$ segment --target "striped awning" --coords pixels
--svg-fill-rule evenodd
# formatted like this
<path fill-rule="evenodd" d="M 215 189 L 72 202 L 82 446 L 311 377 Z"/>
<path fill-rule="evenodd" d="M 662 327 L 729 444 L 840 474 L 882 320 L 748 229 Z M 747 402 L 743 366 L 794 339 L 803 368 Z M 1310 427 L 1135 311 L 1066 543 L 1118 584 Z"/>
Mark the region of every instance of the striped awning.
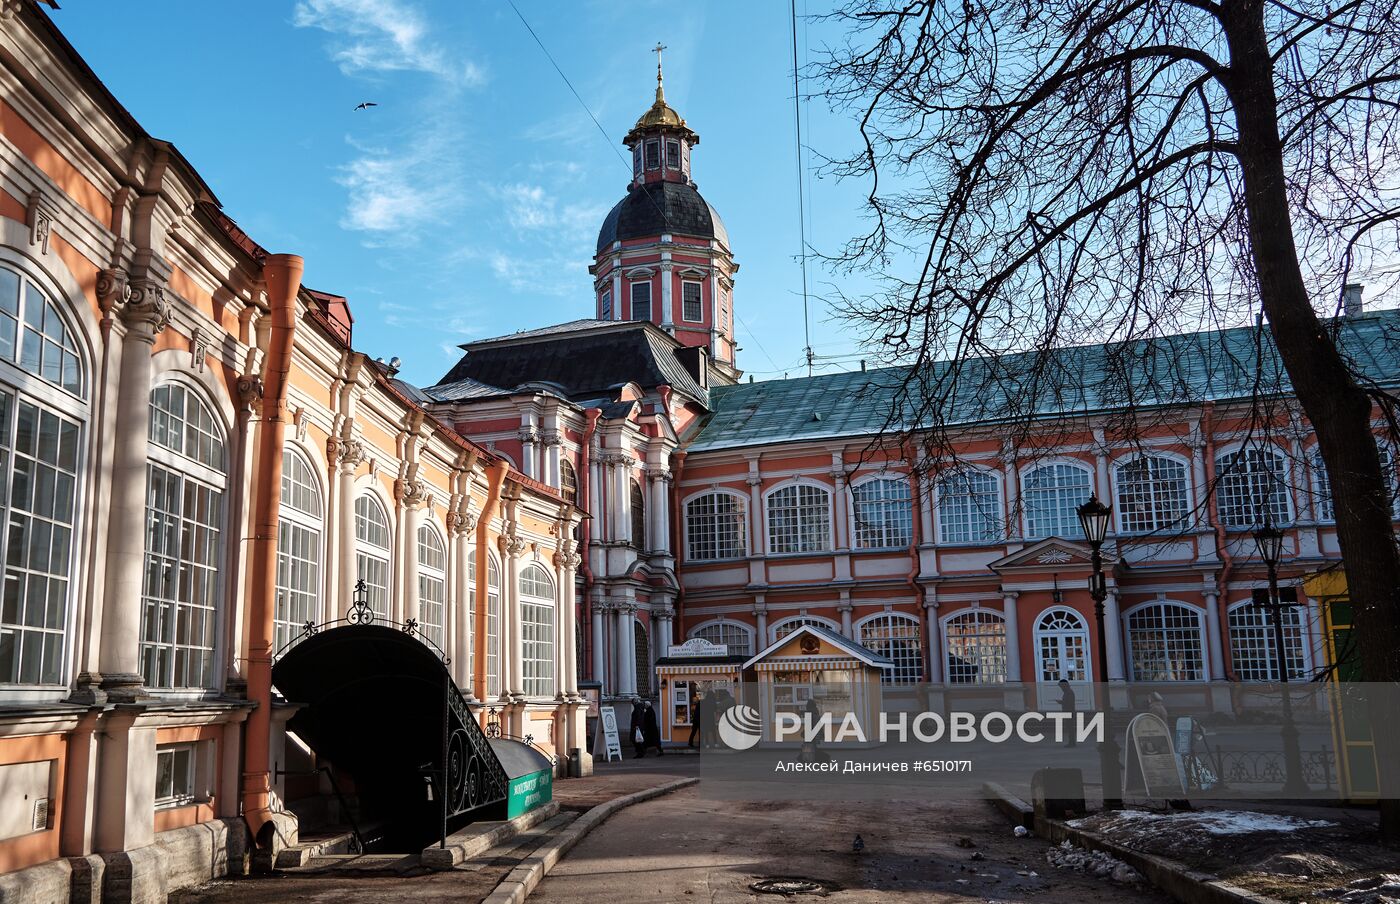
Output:
<path fill-rule="evenodd" d="M 670 675 L 686 674 L 690 675 L 703 674 L 718 674 L 733 675 L 738 673 L 738 665 L 722 665 L 657 665 L 657 674 Z"/>
<path fill-rule="evenodd" d="M 784 657 L 763 661 L 755 664 L 754 668 L 759 671 L 801 671 L 824 670 L 859 670 L 865 668 L 865 664 L 853 658 L 842 657 L 803 656 L 801 657 Z"/>

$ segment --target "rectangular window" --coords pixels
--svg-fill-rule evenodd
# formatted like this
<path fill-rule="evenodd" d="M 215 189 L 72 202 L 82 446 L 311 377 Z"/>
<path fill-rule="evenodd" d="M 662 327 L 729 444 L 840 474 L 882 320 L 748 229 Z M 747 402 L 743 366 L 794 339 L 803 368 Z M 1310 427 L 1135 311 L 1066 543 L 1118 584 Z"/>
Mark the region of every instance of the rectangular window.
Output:
<path fill-rule="evenodd" d="M 670 169 L 680 169 L 680 152 L 679 143 L 675 141 L 668 141 L 666 149 L 667 167 Z"/>
<path fill-rule="evenodd" d="M 607 320 L 612 320 L 612 298 L 611 289 L 603 291 L 600 302 L 600 319 Z"/>
<path fill-rule="evenodd" d="M 642 172 L 642 149 L 640 145 L 633 146 L 634 166 L 634 175 L 640 175 Z"/>
<path fill-rule="evenodd" d="M 646 170 L 658 170 L 660 166 L 660 149 L 659 142 L 652 141 L 646 143 L 645 147 L 646 161 Z"/>
<path fill-rule="evenodd" d="M 302 634 L 305 624 L 314 621 L 320 589 L 319 555 L 321 540 L 320 531 L 292 522 L 288 517 L 288 507 L 284 505 L 278 527 L 274 652 L 281 651 Z"/>
<path fill-rule="evenodd" d="M 540 697 L 549 696 L 554 693 L 554 623 L 553 606 L 524 601 L 521 604 L 521 619 L 524 693 L 529 696 Z"/>
<path fill-rule="evenodd" d="M 196 754 L 194 744 L 181 744 L 162 747 L 157 750 L 155 800 L 155 807 L 160 808 L 176 807 L 195 802 Z"/>
<path fill-rule="evenodd" d="M 631 320 L 651 320 L 651 282 L 636 282 L 631 284 Z"/>
<path fill-rule="evenodd" d="M 702 288 L 700 282 L 684 281 L 682 285 L 683 319 L 690 322 L 702 322 Z"/>

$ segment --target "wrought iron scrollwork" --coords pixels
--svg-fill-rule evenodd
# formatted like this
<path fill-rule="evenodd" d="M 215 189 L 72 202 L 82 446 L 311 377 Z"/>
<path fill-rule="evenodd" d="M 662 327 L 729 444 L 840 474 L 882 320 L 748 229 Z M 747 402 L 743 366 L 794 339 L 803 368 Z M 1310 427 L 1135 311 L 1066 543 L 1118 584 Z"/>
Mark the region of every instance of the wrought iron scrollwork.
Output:
<path fill-rule="evenodd" d="M 488 738 L 502 738 L 502 729 L 499 711 L 492 707 L 488 712 L 484 731 Z"/>
<path fill-rule="evenodd" d="M 352 603 L 346 618 L 347 622 L 353 625 L 367 625 L 373 623 L 376 615 L 368 602 L 368 594 L 366 582 L 360 578 L 356 583 Z"/>
<path fill-rule="evenodd" d="M 418 620 L 410 618 L 403 623 L 401 629 L 405 633 L 411 635 L 417 633 L 419 626 Z"/>

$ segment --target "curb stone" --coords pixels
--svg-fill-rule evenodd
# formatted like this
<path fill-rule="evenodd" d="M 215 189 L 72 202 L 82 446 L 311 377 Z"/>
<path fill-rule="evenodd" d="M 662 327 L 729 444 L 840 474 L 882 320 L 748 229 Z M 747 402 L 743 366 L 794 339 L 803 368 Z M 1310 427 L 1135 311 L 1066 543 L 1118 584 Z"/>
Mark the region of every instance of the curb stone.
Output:
<path fill-rule="evenodd" d="M 424 867 L 437 871 L 448 870 L 478 855 L 503 841 L 555 816 L 560 810 L 559 801 L 551 801 L 543 806 L 510 820 L 483 824 L 478 823 L 448 837 L 446 848 L 440 847 L 436 844 L 423 849 L 420 855 L 420 862 Z M 483 831 L 484 826 L 491 827 Z"/>
<path fill-rule="evenodd" d="M 1126 848 L 1095 833 L 1073 827 L 1062 821 L 1035 816 L 1033 809 L 998 784 L 985 782 L 983 789 L 992 804 L 1019 824 L 1030 825 L 1035 834 L 1057 844 L 1066 840 L 1088 850 L 1099 850 L 1109 854 L 1133 867 L 1158 889 L 1187 904 L 1285 904 L 1278 899 L 1248 891 L 1212 874 L 1194 869 L 1178 861 Z"/>
<path fill-rule="evenodd" d="M 699 779 L 694 777 L 678 780 L 613 799 L 590 809 L 569 825 L 555 838 L 543 845 L 514 868 L 485 900 L 483 904 L 522 904 L 557 862 L 585 836 L 604 822 L 618 810 L 698 783 Z"/>

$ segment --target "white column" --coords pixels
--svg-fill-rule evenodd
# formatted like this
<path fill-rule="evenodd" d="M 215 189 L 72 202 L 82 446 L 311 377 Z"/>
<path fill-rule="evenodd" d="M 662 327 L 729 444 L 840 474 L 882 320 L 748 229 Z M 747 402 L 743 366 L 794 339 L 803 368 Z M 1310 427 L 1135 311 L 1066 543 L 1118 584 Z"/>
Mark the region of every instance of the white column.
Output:
<path fill-rule="evenodd" d="M 1002 447 L 1005 510 L 1009 525 L 1009 538 L 1014 541 L 1019 541 L 1023 535 L 1023 518 L 1019 508 L 1019 477 L 1016 465 L 1014 445 L 1008 440 L 1003 442 Z"/>
<path fill-rule="evenodd" d="M 670 472 L 665 469 L 654 469 L 647 472 L 651 482 L 651 549 L 668 555 L 672 554 L 669 533 L 669 505 L 668 480 Z"/>
<path fill-rule="evenodd" d="M 749 540 L 751 554 L 758 556 L 766 554 L 766 536 L 761 491 L 762 479 L 757 470 L 758 464 L 757 460 L 752 460 L 750 464 L 750 472 L 746 481 L 750 489 L 750 498 L 749 502 L 751 530 Z"/>
<path fill-rule="evenodd" d="M 850 519 L 848 512 L 850 503 L 846 475 L 841 467 L 841 455 L 835 452 L 832 456 L 833 462 L 833 469 L 830 475 L 833 482 L 834 502 L 834 534 L 833 538 L 836 551 L 841 552 L 849 551 L 853 544 L 849 529 Z"/>
<path fill-rule="evenodd" d="M 168 310 L 161 286 L 148 281 L 132 284 L 130 298 L 117 310 L 126 329 L 122 343 L 110 496 L 106 591 L 102 607 L 99 671 L 103 677 L 102 686 L 113 699 L 130 700 L 142 695 L 143 680 L 140 671 L 142 600 L 145 566 L 147 451 L 151 385 L 151 357 L 155 336 L 167 323 Z"/>
<path fill-rule="evenodd" d="M 1122 629 L 1117 588 L 1109 588 L 1105 603 L 1104 629 L 1108 662 L 1107 669 L 1109 681 L 1123 681 L 1125 677 L 1122 643 Z"/>
<path fill-rule="evenodd" d="M 620 320 L 622 307 L 623 289 L 622 272 L 620 266 L 614 270 L 613 277 L 613 299 L 612 310 L 610 316 L 611 320 Z"/>
<path fill-rule="evenodd" d="M 475 545 L 472 541 L 472 528 L 476 517 L 470 512 L 449 513 L 448 519 L 449 541 L 452 552 L 452 565 L 451 580 L 455 588 L 453 606 L 457 613 L 456 627 L 452 655 L 457 683 L 467 697 L 472 696 L 473 672 L 473 634 L 475 626 L 470 615 L 469 560 L 475 553 Z"/>
<path fill-rule="evenodd" d="M 422 521 L 423 498 L 421 488 L 412 496 L 405 495 L 401 503 L 403 510 L 402 571 L 403 621 L 415 620 L 420 622 L 419 569 L 418 531 Z M 446 629 L 446 609 L 444 605 L 444 629 Z"/>
<path fill-rule="evenodd" d="M 338 492 L 340 496 L 338 509 L 339 524 L 332 526 L 331 541 L 338 546 L 340 570 L 338 598 L 332 601 L 332 611 L 327 614 L 328 618 L 341 618 L 351 604 L 358 574 L 355 551 L 354 503 L 355 497 L 355 471 L 365 454 L 362 442 L 356 439 L 341 440 L 338 446 Z"/>
<path fill-rule="evenodd" d="M 938 604 L 935 593 L 931 589 L 924 600 L 925 616 L 925 629 L 927 633 L 929 657 L 928 670 L 928 683 L 933 684 L 940 684 L 944 681 L 943 672 L 943 658 L 941 636 L 938 620 Z"/>
<path fill-rule="evenodd" d="M 520 426 L 518 433 L 522 446 L 520 467 L 523 473 L 530 478 L 537 480 L 541 479 L 538 464 L 537 442 L 539 437 L 538 430 L 531 422 Z"/>
<path fill-rule="evenodd" d="M 615 686 L 611 684 L 606 666 L 605 647 L 605 632 L 607 617 L 607 610 L 602 600 L 596 596 L 591 602 L 592 673 L 594 680 L 603 685 L 602 692 L 611 694 L 615 692 Z"/>
<path fill-rule="evenodd" d="M 529 544 L 512 533 L 507 542 L 506 584 L 503 601 L 506 618 L 502 620 L 508 625 L 508 645 L 501 648 L 509 654 L 504 658 L 508 663 L 506 670 L 509 676 L 508 682 L 503 680 L 503 687 L 513 696 L 523 696 L 523 652 L 520 595 L 520 573 L 527 563 L 524 556 Z"/>
<path fill-rule="evenodd" d="M 1018 592 L 1005 591 L 1003 595 L 1003 613 L 1005 622 L 1007 661 L 1007 680 L 1011 682 L 1021 682 L 1020 639 L 1017 605 Z"/>
<path fill-rule="evenodd" d="M 662 317 L 660 323 L 663 328 L 671 328 L 673 324 L 672 306 L 673 292 L 673 280 L 672 265 L 668 262 L 660 265 Z"/>
<path fill-rule="evenodd" d="M 756 653 L 766 648 L 770 641 L 767 629 L 768 624 L 765 599 L 763 595 L 757 595 L 753 610 L 756 621 L 757 634 Z"/>
<path fill-rule="evenodd" d="M 618 674 L 618 693 L 625 695 L 635 695 L 637 691 L 635 679 L 635 667 L 633 661 L 635 650 L 633 627 L 634 616 L 633 609 L 629 604 L 619 605 L 616 611 L 615 633 L 616 637 L 615 650 L 615 657 Z"/>
<path fill-rule="evenodd" d="M 853 639 L 852 628 L 852 617 L 853 607 L 845 591 L 843 591 L 843 597 L 838 607 L 841 625 L 841 632 L 843 636 L 849 639 Z"/>
<path fill-rule="evenodd" d="M 1216 592 L 1209 590 L 1204 593 L 1206 634 L 1209 673 L 1206 680 L 1225 681 L 1223 642 L 1219 613 L 1218 596 Z"/>

